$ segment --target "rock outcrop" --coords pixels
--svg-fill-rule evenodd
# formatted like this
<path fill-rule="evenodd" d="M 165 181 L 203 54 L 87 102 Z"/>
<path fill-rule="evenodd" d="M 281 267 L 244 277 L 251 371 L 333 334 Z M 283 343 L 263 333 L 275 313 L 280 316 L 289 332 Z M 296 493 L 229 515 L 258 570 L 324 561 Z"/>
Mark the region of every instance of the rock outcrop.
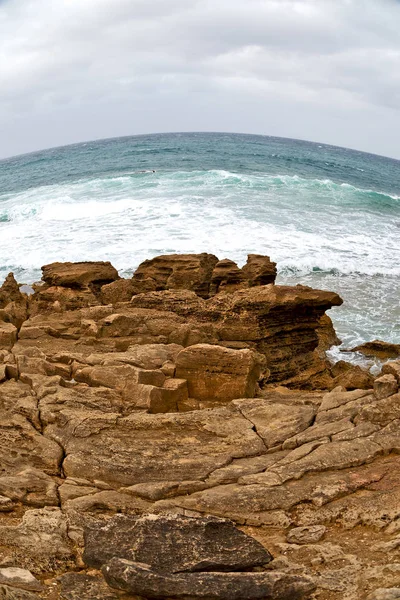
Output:
<path fill-rule="evenodd" d="M 121 280 L 108 262 L 45 267 L 45 280 L 28 299 L 11 276 L 0 292 L 0 374 L 0 598 L 70 600 L 148 597 L 355 600 L 369 596 L 378 598 L 400 585 L 397 551 L 399 543 L 400 461 L 400 360 L 386 363 L 377 379 L 345 363 L 329 366 L 320 352 L 318 331 L 325 327 L 325 347 L 334 337 L 324 311 L 342 302 L 336 294 L 302 286 L 286 287 L 273 285 L 274 268 L 266 257 L 250 257 L 245 268 L 209 255 L 162 259 L 145 264 L 131 280 Z"/>

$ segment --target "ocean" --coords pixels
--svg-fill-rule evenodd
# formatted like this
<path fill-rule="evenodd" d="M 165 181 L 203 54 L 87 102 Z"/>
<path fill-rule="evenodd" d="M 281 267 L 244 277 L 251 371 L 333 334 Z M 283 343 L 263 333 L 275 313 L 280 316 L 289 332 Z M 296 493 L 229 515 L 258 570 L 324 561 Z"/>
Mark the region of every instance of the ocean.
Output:
<path fill-rule="evenodd" d="M 248 253 L 268 254 L 278 265 L 278 284 L 302 284 L 338 292 L 344 298 L 344 305 L 329 312 L 345 349 L 376 338 L 400 344 L 400 161 L 328 145 L 266 136 L 212 133 L 174 133 L 135 136 L 84 143 L 37 152 L 0 161 L 0 281 L 12 270 L 20 283 L 31 283 L 41 278 L 41 265 L 55 261 L 110 260 L 123 276 L 129 276 L 143 260 L 164 253 L 209 252 L 244 264 Z M 366 362 L 360 356 L 345 355 L 355 362 Z M 331 357 L 340 357 L 336 350 Z"/>

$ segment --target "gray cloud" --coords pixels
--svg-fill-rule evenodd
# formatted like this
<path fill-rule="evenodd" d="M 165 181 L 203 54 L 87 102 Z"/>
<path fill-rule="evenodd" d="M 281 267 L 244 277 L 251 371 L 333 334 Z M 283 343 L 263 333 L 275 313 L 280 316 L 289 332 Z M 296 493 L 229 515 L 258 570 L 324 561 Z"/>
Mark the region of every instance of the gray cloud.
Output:
<path fill-rule="evenodd" d="M 88 139 L 159 131 L 186 130 L 240 131 L 312 139 L 400 157 L 400 152 L 395 133 L 400 124 L 400 37 L 398 30 L 400 3 L 395 0 L 233 0 L 43 0 L 0 0 L 0 156 Z"/>

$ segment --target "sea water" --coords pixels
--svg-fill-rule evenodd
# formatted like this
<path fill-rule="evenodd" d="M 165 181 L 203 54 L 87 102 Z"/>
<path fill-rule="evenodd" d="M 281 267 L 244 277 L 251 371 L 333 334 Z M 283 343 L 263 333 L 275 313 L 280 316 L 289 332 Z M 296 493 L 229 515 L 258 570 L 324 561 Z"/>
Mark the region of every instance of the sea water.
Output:
<path fill-rule="evenodd" d="M 344 305 L 329 312 L 346 349 L 373 338 L 400 343 L 400 161 L 328 145 L 264 136 L 210 133 L 175 133 L 121 138 L 91 142 L 37 152 L 0 161 L 0 280 L 13 270 L 19 282 L 30 283 L 41 278 L 41 265 L 56 261 L 110 260 L 123 276 L 129 276 L 142 260 L 164 253 L 209 252 L 244 264 L 248 253 L 266 254 L 278 264 L 278 283 L 283 284 L 302 284 L 338 292 L 344 300 Z"/>

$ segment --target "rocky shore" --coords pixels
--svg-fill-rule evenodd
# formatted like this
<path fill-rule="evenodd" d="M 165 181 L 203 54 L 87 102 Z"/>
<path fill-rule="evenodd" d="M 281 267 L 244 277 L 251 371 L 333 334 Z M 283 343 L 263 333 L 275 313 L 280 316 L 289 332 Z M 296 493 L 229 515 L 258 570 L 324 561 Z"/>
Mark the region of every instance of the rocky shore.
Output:
<path fill-rule="evenodd" d="M 338 294 L 299 286 L 275 286 L 276 266 L 267 256 L 249 255 L 245 267 L 205 254 L 161 256 L 142 263 L 131 278 L 122 280 L 110 262 L 56 263 L 42 267 L 42 282 L 33 286 L 32 295 L 23 294 L 11 273 L 0 290 L 0 600 L 75 600 L 153 598 L 249 599 L 390 600 L 400 597 L 400 366 L 395 347 L 385 348 L 378 341 L 365 346 L 364 352 L 386 352 L 390 359 L 377 377 L 343 361 L 331 366 L 324 352 L 338 340 L 326 311 L 343 303 Z"/>

